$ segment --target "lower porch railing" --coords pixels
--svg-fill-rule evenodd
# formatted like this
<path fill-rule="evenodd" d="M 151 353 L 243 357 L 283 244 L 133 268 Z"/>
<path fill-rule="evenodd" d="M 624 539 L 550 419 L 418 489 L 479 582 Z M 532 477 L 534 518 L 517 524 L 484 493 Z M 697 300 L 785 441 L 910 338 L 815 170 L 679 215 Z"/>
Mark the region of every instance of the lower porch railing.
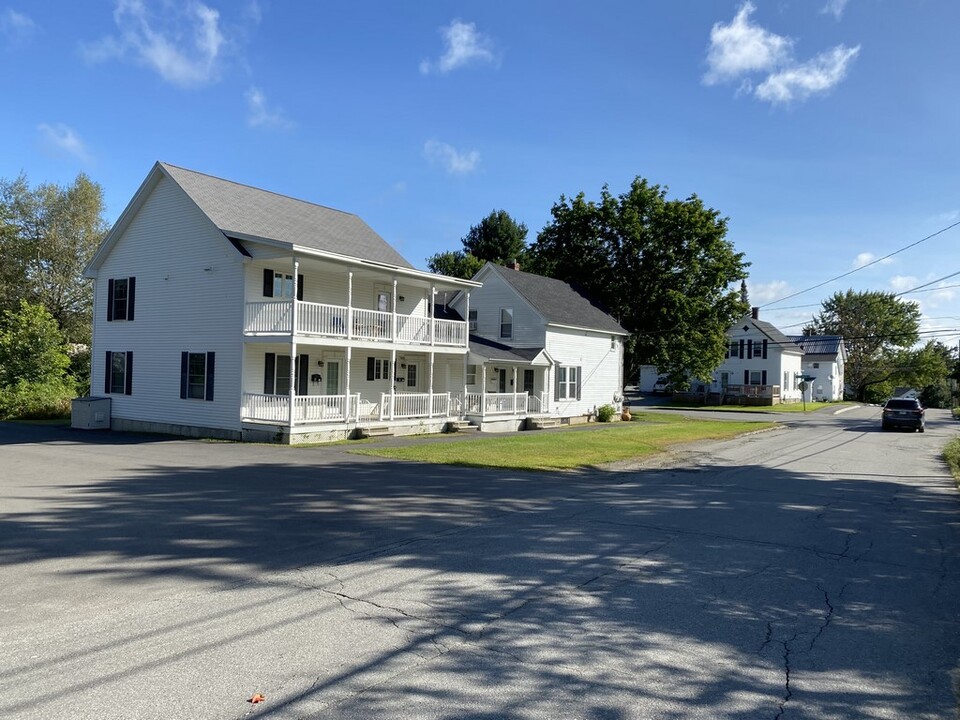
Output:
<path fill-rule="evenodd" d="M 293 425 L 321 423 L 367 422 L 427 418 L 462 417 L 468 415 L 493 416 L 545 414 L 546 404 L 544 397 L 525 393 L 482 393 L 452 394 L 448 392 L 436 393 L 382 393 L 377 397 L 363 397 L 360 393 L 348 395 L 319 395 L 295 396 L 293 400 Z M 244 392 L 242 403 L 242 420 L 286 424 L 290 422 L 290 398 L 286 396 Z"/>

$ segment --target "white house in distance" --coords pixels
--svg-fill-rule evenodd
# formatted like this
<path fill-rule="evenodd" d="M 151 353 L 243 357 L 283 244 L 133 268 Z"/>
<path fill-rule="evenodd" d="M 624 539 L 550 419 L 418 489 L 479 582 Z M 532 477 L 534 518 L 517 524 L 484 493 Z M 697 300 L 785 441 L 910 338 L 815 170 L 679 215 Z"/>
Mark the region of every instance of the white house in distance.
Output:
<path fill-rule="evenodd" d="M 359 429 L 388 427 L 391 432 L 438 431 L 459 415 L 468 346 L 467 323 L 434 315 L 435 294 L 462 290 L 465 304 L 479 283 L 417 271 L 357 216 L 159 162 L 153 168 L 89 264 L 85 274 L 95 281 L 91 386 L 111 399 L 111 428 L 282 442 L 324 441 L 354 436 Z"/>
<path fill-rule="evenodd" d="M 810 383 L 806 395 L 808 400 L 825 401 L 838 401 L 843 399 L 844 387 L 844 373 L 846 358 L 845 346 L 842 337 L 833 335 L 801 336 L 789 336 L 789 339 L 803 350 L 802 367 L 803 373 L 814 378 Z"/>
<path fill-rule="evenodd" d="M 622 401 L 623 339 L 629 334 L 615 319 L 595 306 L 565 282 L 521 271 L 516 263 L 511 269 L 488 262 L 472 279 L 483 285 L 469 293 L 461 292 L 451 303 L 451 308 L 469 321 L 470 338 L 464 416 L 484 429 L 503 430 L 520 428 L 527 417 L 537 424 L 544 425 L 543 417 L 565 420 L 592 415 L 603 404 L 619 408 Z"/>
<path fill-rule="evenodd" d="M 763 404 L 775 404 L 801 401 L 800 378 L 802 367 L 803 350 L 773 325 L 759 319 L 759 308 L 755 308 L 727 331 L 729 342 L 725 360 L 714 373 L 710 391 L 721 395 L 721 402 L 739 402 Z"/>
<path fill-rule="evenodd" d="M 706 394 L 708 402 L 719 404 L 773 404 L 799 402 L 803 399 L 799 388 L 804 351 L 772 324 L 759 319 L 759 308 L 752 308 L 751 312 L 727 331 L 728 344 L 723 363 L 714 371 L 709 385 L 694 383 L 693 391 Z M 641 366 L 638 386 L 641 393 L 650 393 L 660 375 L 655 366 Z"/>

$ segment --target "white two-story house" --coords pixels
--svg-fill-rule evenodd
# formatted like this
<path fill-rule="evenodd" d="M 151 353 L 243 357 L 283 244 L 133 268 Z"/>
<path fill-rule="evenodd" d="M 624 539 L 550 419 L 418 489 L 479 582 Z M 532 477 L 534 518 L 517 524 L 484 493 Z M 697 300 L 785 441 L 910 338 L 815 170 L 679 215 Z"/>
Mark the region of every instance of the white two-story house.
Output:
<path fill-rule="evenodd" d="M 773 404 L 797 402 L 802 400 L 800 388 L 802 369 L 803 350 L 773 325 L 759 319 L 759 308 L 753 308 L 751 312 L 727 331 L 728 345 L 725 359 L 713 374 L 710 392 L 721 396 L 721 402 L 734 402 L 739 401 L 763 404 Z"/>
<path fill-rule="evenodd" d="M 438 431 L 460 415 L 469 340 L 466 321 L 436 316 L 436 296 L 461 291 L 465 309 L 479 283 L 417 271 L 358 216 L 166 164 L 157 162 L 90 262 L 85 274 L 95 281 L 91 383 L 93 392 L 110 398 L 112 428 L 243 439 L 301 442 L 349 438 L 364 428 L 389 428 L 392 433 Z"/>
<path fill-rule="evenodd" d="M 451 302 L 451 309 L 469 322 L 470 342 L 465 377 L 464 416 L 482 429 L 498 430 L 519 429 L 529 419 L 546 424 L 545 417 L 563 421 L 591 416 L 599 406 L 622 404 L 623 342 L 629 333 L 614 319 L 564 282 L 488 262 L 472 279 L 483 285 L 470 293 L 462 292 Z"/>

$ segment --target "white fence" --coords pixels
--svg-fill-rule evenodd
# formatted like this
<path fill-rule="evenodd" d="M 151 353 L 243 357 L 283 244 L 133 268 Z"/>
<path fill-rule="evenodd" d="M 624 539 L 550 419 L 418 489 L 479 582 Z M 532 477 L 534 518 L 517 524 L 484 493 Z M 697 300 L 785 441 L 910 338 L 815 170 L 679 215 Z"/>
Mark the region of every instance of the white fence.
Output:
<path fill-rule="evenodd" d="M 379 403 L 363 399 L 359 393 L 354 395 L 333 395 L 295 396 L 293 422 L 297 424 L 330 423 L 359 421 L 450 417 L 450 411 L 454 406 L 450 393 L 397 393 L 392 396 L 388 393 L 381 394 Z M 242 420 L 272 422 L 286 425 L 289 421 L 290 397 L 286 396 L 251 393 L 244 393 L 242 403 Z"/>
<path fill-rule="evenodd" d="M 511 415 L 526 414 L 528 410 L 528 393 L 467 393 L 464 404 L 464 413 L 468 415 Z"/>
<path fill-rule="evenodd" d="M 347 327 L 348 308 L 343 306 L 329 305 L 317 303 L 301 302 L 298 306 L 298 317 L 297 321 L 299 333 L 323 335 L 335 337 L 348 337 Z"/>
<path fill-rule="evenodd" d="M 432 395 L 428 393 L 402 393 L 391 395 L 387 393 L 381 394 L 380 413 L 380 420 L 440 417 L 448 416 L 451 405 L 449 393 L 437 393 Z"/>
<path fill-rule="evenodd" d="M 292 326 L 292 304 L 288 301 L 275 301 L 271 302 L 251 302 L 246 304 L 245 313 L 245 331 L 251 333 L 290 333 Z"/>

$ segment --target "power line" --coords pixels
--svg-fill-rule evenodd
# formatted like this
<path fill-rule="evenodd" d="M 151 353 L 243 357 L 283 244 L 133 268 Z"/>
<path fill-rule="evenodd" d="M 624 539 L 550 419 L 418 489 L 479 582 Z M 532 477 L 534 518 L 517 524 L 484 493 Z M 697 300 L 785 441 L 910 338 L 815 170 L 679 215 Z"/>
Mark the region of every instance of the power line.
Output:
<path fill-rule="evenodd" d="M 813 286 L 803 290 L 795 292 L 768 303 L 760 307 L 768 307 L 783 301 L 806 293 L 843 278 L 871 266 L 879 263 L 931 239 L 951 229 L 960 225 L 960 220 L 951 224 L 923 238 L 884 256 Z"/>
<path fill-rule="evenodd" d="M 911 289 L 896 294 L 896 296 L 917 293 L 936 292 L 936 291 L 960 287 L 960 284 L 953 284 L 930 288 L 922 289 L 928 285 L 953 276 L 960 273 L 954 273 L 954 274 Z M 799 309 L 822 306 L 822 303 L 808 303 L 808 304 L 780 307 L 775 309 L 775 313 L 786 310 Z"/>

